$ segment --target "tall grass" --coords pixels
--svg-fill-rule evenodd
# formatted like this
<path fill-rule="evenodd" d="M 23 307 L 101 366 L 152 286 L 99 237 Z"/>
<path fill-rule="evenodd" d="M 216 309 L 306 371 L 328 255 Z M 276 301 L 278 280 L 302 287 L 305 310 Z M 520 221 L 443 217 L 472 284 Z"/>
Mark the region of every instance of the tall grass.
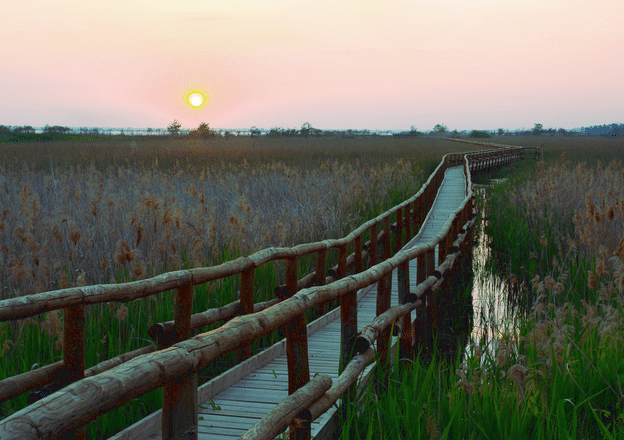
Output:
<path fill-rule="evenodd" d="M 624 149 L 621 142 L 602 138 L 526 138 L 544 144 L 544 161 L 534 165 L 524 162 L 496 175 L 508 179 L 494 186 L 488 193 L 488 233 L 491 237 L 493 265 L 501 272 L 513 300 L 519 307 L 513 323 L 497 328 L 495 345 L 483 338 L 477 338 L 452 362 L 419 358 L 394 371 L 384 394 L 369 387 L 360 408 L 364 412 L 356 417 L 354 413 L 344 420 L 341 438 L 536 438 L 624 438 L 624 288 L 624 201 L 622 190 Z M 505 143 L 506 138 L 494 141 Z"/>
<path fill-rule="evenodd" d="M 286 246 L 340 236 L 388 208 L 413 195 L 444 154 L 467 147 L 441 140 L 367 139 L 241 139 L 197 140 L 106 141 L 39 144 L 0 145 L 0 271 L 1 299 L 67 287 L 103 283 L 117 283 L 144 278 L 173 269 L 213 265 L 271 246 Z M 169 292 L 124 304 L 110 303 L 87 307 L 86 354 L 87 368 L 113 356 L 151 344 L 146 332 L 152 324 L 173 319 L 173 293 Z M 62 351 L 62 313 L 52 312 L 15 322 L 0 322 L 0 380 L 60 360 Z M 103 438 L 160 407 L 160 392 L 153 392 L 97 420 L 88 427 L 91 438 Z M 194 313 L 226 304 L 236 299 L 240 280 L 232 277 L 195 288 Z M 284 282 L 283 267 L 270 263 L 256 270 L 256 302 L 273 299 L 275 286 Z M 199 374 L 204 382 L 235 362 L 234 355 L 224 357 Z M 0 405 L 0 416 L 6 416 L 26 405 L 26 394 Z M 275 340 L 276 334 L 255 343 L 254 351 Z"/>

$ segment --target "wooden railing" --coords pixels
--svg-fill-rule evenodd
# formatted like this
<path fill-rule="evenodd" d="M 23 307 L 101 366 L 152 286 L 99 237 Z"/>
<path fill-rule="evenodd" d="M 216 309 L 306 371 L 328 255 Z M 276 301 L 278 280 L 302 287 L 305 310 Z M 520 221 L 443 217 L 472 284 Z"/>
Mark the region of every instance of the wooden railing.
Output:
<path fill-rule="evenodd" d="M 0 301 L 0 321 L 20 319 L 63 308 L 64 326 L 63 361 L 0 381 L 0 402 L 59 378 L 66 387 L 0 421 L 0 439 L 84 438 L 84 425 L 104 413 L 156 388 L 163 387 L 162 438 L 197 438 L 197 371 L 224 354 L 239 348 L 243 358 L 250 356 L 253 341 L 282 327 L 286 330 L 290 401 L 281 404 L 245 438 L 272 438 L 265 429 L 286 426 L 296 416 L 311 421 L 330 408 L 355 381 L 359 373 L 373 358 L 372 344 L 377 341 L 377 356 L 381 363 L 388 363 L 389 325 L 395 323 L 401 329 L 401 349 L 409 355 L 413 343 L 412 328 L 423 324 L 425 338 L 433 323 L 410 320 L 410 311 L 420 307 L 419 319 L 435 308 L 436 292 L 452 275 L 456 260 L 466 249 L 466 234 L 474 221 L 473 198 L 470 173 L 506 164 L 522 157 L 522 147 L 448 154 L 416 195 L 362 225 L 344 238 L 299 245 L 292 248 L 271 248 L 212 267 L 175 271 L 144 280 L 121 284 L 78 287 L 42 293 Z M 85 370 L 85 306 L 112 301 L 125 302 L 167 291 L 175 288 L 175 320 L 153 326 L 149 333 L 158 340 L 158 350 L 150 346 L 116 357 Z M 305 312 L 336 300 L 340 301 L 342 326 L 341 347 L 341 376 L 332 383 L 330 378 L 310 380 Z M 464 165 L 467 182 L 467 197 L 438 234 L 428 244 L 405 250 L 399 250 L 418 231 L 432 205 L 447 167 Z M 240 300 L 226 306 L 192 315 L 193 286 L 232 276 L 241 276 Z M 254 280 L 256 268 L 279 259 L 286 263 L 286 285 L 275 288 L 280 297 L 266 303 L 254 304 Z M 377 318 L 358 335 L 357 329 L 357 290 L 378 282 Z M 298 280 L 299 258 L 316 254 L 316 271 Z M 390 307 L 391 272 L 399 267 L 399 306 Z M 191 338 L 191 330 L 227 318 L 233 318 L 219 328 Z M 417 286 L 409 288 L 409 263 L 413 258 L 418 260 Z M 309 438 L 309 423 L 300 423 L 291 431 L 296 438 Z M 338 265 L 326 273 L 327 252 L 337 249 Z M 440 256 L 434 261 L 436 245 Z M 396 245 L 391 250 L 391 236 Z"/>

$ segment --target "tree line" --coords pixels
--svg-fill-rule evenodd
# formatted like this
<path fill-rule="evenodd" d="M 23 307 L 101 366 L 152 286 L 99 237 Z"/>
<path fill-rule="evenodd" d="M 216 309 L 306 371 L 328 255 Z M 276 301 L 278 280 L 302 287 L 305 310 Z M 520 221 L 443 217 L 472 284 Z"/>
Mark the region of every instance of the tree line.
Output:
<path fill-rule="evenodd" d="M 278 138 L 291 137 L 339 137 L 346 138 L 393 135 L 397 137 L 414 137 L 418 136 L 488 138 L 494 135 L 501 136 L 513 135 L 524 136 L 530 135 L 537 136 L 547 135 L 551 136 L 596 135 L 611 137 L 617 137 L 624 136 L 624 124 L 613 123 L 579 128 L 571 130 L 552 128 L 544 128 L 543 124 L 537 123 L 529 130 L 524 129 L 511 131 L 501 128 L 494 130 L 476 130 L 466 131 L 450 130 L 445 124 L 437 124 L 429 131 L 419 131 L 413 126 L 407 131 L 397 132 L 389 130 L 379 131 L 347 129 L 343 130 L 324 130 L 314 127 L 308 122 L 303 123 L 300 128 L 290 128 L 274 127 L 267 130 L 258 128 L 254 126 L 249 129 L 241 130 L 213 130 L 208 123 L 201 122 L 197 128 L 183 130 L 181 123 L 176 119 L 164 129 L 157 129 L 147 128 L 147 130 L 123 129 L 107 129 L 83 127 L 74 129 L 57 125 L 47 125 L 42 129 L 38 130 L 30 125 L 18 126 L 0 125 L 0 142 L 21 142 L 44 141 L 78 140 L 87 138 L 98 139 L 129 135 L 134 136 L 143 136 L 166 135 L 178 138 L 184 137 L 194 139 L 213 139 L 219 137 L 245 136 L 256 137 L 262 136 Z"/>

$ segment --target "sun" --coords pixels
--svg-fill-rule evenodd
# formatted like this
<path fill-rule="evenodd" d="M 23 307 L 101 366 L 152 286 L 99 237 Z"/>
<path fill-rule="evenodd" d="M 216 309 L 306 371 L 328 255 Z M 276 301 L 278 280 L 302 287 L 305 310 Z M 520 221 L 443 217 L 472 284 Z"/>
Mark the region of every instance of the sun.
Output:
<path fill-rule="evenodd" d="M 207 100 L 206 95 L 202 91 L 198 90 L 193 90 L 186 94 L 186 103 L 191 107 L 195 109 L 200 108 L 206 104 Z"/>

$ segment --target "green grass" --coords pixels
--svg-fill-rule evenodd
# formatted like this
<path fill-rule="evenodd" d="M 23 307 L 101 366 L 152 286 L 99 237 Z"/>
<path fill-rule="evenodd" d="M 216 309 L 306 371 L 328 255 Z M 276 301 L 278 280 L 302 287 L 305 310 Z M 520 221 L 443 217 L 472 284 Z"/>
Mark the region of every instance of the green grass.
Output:
<path fill-rule="evenodd" d="M 465 146 L 443 141 L 383 139 L 282 140 L 258 139 L 254 145 L 246 138 L 225 141 L 145 140 L 108 140 L 0 145 L 1 185 L 10 197 L 12 213 L 1 213 L 0 236 L 5 237 L 7 245 L 0 253 L 1 276 L 16 290 L 7 296 L 42 290 L 31 283 L 47 277 L 41 267 L 48 267 L 48 289 L 77 285 L 79 267 L 87 274 L 87 284 L 104 281 L 124 282 L 136 279 L 136 267 L 114 263 L 114 252 L 103 251 L 102 243 L 110 239 L 107 235 L 130 226 L 117 221 L 103 228 L 104 235 L 99 239 L 99 223 L 80 223 L 91 215 L 90 209 L 97 207 L 98 218 L 106 217 L 108 205 L 96 206 L 103 197 L 96 194 L 103 184 L 106 191 L 129 182 L 146 184 L 143 190 L 163 208 L 175 198 L 192 191 L 191 184 L 198 185 L 203 172 L 212 173 L 204 182 L 233 177 L 244 191 L 244 185 L 257 186 L 259 182 L 282 188 L 282 174 L 291 173 L 301 185 L 305 184 L 304 176 L 322 172 L 337 179 L 333 188 L 347 193 L 357 180 L 388 182 L 355 197 L 341 196 L 330 202 L 344 204 L 344 213 L 332 235 L 339 236 L 416 193 L 426 176 L 422 170 L 432 170 L 446 152 L 463 150 Z M 87 368 L 106 359 L 152 344 L 146 332 L 152 324 L 173 319 L 174 292 L 165 293 L 126 303 L 108 303 L 87 307 L 86 352 Z M 62 357 L 62 313 L 48 313 L 26 320 L 0 323 L 0 380 L 57 361 Z M 111 435 L 162 406 L 160 390 L 156 390 L 104 415 L 87 426 L 89 438 L 102 438 Z M 236 299 L 240 285 L 240 277 L 230 277 L 196 287 L 193 310 L 197 312 L 224 305 Z M 245 244 L 252 240 L 240 234 L 228 235 L 227 230 L 217 230 L 218 242 L 211 243 L 203 257 L 206 265 L 215 265 L 258 250 Z M 256 269 L 255 302 L 273 299 L 275 286 L 285 283 L 284 263 L 270 263 Z M 172 242 L 178 247 L 176 259 L 159 261 L 158 270 L 148 265 L 145 276 L 176 269 L 196 266 L 194 251 L 184 246 L 185 239 L 176 241 L 175 229 Z M 150 248 L 144 248 L 152 223 L 162 229 L 164 214 L 157 213 L 151 200 L 153 212 L 138 209 L 135 216 L 146 224 L 141 246 L 133 232 L 126 238 L 144 259 L 150 255 Z M 199 373 L 200 383 L 208 380 L 236 363 L 236 354 L 230 352 Z M 62 246 L 68 246 L 67 256 L 56 256 L 48 249 L 53 225 L 58 221 L 63 235 Z M 0 417 L 5 417 L 25 406 L 28 393 L 0 404 Z M 278 340 L 281 332 L 275 332 L 252 344 L 255 353 Z M 303 257 L 300 262 L 300 276 L 314 269 L 314 257 Z M 113 201 L 125 210 L 141 205 L 145 200 L 120 200 Z M 64 221 L 49 201 L 61 197 L 66 192 L 68 196 L 62 204 Z M 328 239 L 328 227 L 322 227 L 309 238 L 315 240 Z M 83 237 L 73 244 L 69 236 L 70 225 L 80 231 Z M 264 219 L 265 223 L 281 218 L 283 222 L 302 223 L 284 217 L 285 212 L 279 211 L 275 217 Z M 14 271 L 18 255 L 23 255 L 26 272 Z M 297 244 L 298 231 L 293 227 L 285 242 Z M 337 263 L 337 252 L 329 252 L 327 264 L 328 269 Z M 189 219 L 178 213 L 181 226 L 186 220 L 197 226 L 200 217 Z M 109 259 L 104 271 L 97 272 L 103 254 Z M 154 230 L 154 241 L 168 233 L 165 229 Z M 379 176 L 361 175 L 362 171 L 376 170 Z M 190 179 L 188 183 L 169 185 L 176 179 Z M 79 199 L 91 193 L 90 186 L 95 190 L 92 200 Z M 94 262 L 90 269 L 83 264 L 87 257 Z M 185 241 L 192 244 L 196 231 L 188 229 L 193 236 Z M 199 330 L 208 332 L 222 322 Z M 31 269 L 41 274 L 30 280 Z"/>
<path fill-rule="evenodd" d="M 484 265 L 506 281 L 519 309 L 514 322 L 498 328 L 496 341 L 476 340 L 466 349 L 458 350 L 453 361 L 438 353 L 419 357 L 410 362 L 399 362 L 383 392 L 368 384 L 357 409 L 346 413 L 338 438 L 386 438 L 563 439 L 624 438 L 624 305 L 622 290 L 623 256 L 617 244 L 621 237 L 622 211 L 608 212 L 622 192 L 614 188 L 622 172 L 623 149 L 621 140 L 598 138 L 522 138 L 504 137 L 491 142 L 529 145 L 544 144 L 544 163 L 520 162 L 476 181 L 484 183 L 490 178 L 505 179 L 488 190 L 486 214 L 489 220 L 488 233 L 492 239 L 491 261 Z M 596 215 L 587 217 L 586 197 L 606 202 L 596 202 Z M 604 234 L 614 231 L 621 234 L 604 240 Z M 592 183 L 585 194 L 583 181 Z"/>

